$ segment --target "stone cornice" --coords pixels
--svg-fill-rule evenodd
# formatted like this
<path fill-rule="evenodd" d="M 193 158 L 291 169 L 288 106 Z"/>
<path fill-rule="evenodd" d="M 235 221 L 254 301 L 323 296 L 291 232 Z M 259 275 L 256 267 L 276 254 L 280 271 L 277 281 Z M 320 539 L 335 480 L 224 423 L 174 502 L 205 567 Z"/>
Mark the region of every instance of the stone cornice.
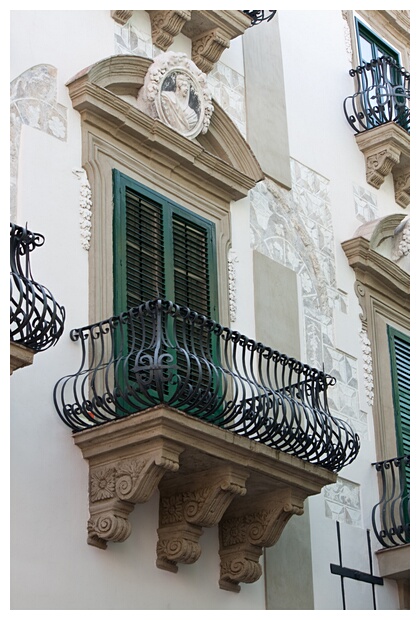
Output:
<path fill-rule="evenodd" d="M 373 27 L 380 28 L 380 34 L 385 37 L 388 30 L 396 39 L 402 41 L 405 46 L 409 46 L 410 42 L 410 11 L 394 10 L 357 10 L 357 12 L 367 20 Z"/>
<path fill-rule="evenodd" d="M 388 298 L 393 301 L 397 299 L 402 306 L 408 309 L 410 302 L 410 276 L 392 261 L 380 254 L 372 248 L 369 240 L 363 237 L 357 237 L 341 243 L 350 265 L 355 271 L 357 279 L 364 285 L 379 292 L 382 297 Z"/>
<path fill-rule="evenodd" d="M 130 536 L 131 528 L 128 518 L 136 503 L 146 502 L 159 487 L 160 494 L 159 522 L 157 552 L 157 567 L 176 573 L 178 563 L 192 564 L 200 557 L 201 549 L 199 542 L 203 527 L 219 526 L 221 569 L 219 585 L 224 589 L 239 591 L 241 582 L 251 583 L 261 576 L 259 561 L 263 548 L 276 543 L 291 515 L 303 513 L 303 501 L 310 495 L 319 493 L 323 486 L 336 482 L 336 474 L 217 427 L 164 405 L 75 434 L 74 441 L 89 464 L 89 487 L 90 517 L 88 523 L 88 543 L 102 549 L 110 542 L 122 542 Z"/>

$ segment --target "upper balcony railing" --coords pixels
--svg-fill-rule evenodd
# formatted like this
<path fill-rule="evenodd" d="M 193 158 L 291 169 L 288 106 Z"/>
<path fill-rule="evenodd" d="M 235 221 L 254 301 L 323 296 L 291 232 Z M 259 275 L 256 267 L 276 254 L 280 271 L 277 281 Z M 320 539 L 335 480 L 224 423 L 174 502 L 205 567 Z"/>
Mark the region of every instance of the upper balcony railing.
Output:
<path fill-rule="evenodd" d="M 344 112 L 349 123 L 357 134 L 392 121 L 399 125 L 408 132 L 410 131 L 410 111 L 409 107 L 410 91 L 410 75 L 405 69 L 400 67 L 390 57 L 381 57 L 349 71 L 350 76 L 357 79 L 357 90 L 355 94 L 346 98 L 344 102 Z"/>
<path fill-rule="evenodd" d="M 410 519 L 409 515 L 410 493 L 409 471 L 410 459 L 409 454 L 404 456 L 375 463 L 373 463 L 380 477 L 380 485 L 382 493 L 380 500 L 374 507 L 372 513 L 372 523 L 374 532 L 381 545 L 386 548 L 399 546 L 410 542 Z"/>
<path fill-rule="evenodd" d="M 246 10 L 242 12 L 248 15 L 251 19 L 251 26 L 256 25 L 264 21 L 269 21 L 273 18 L 277 11 L 275 10 Z"/>
<path fill-rule="evenodd" d="M 327 387 L 336 382 L 332 377 L 231 330 L 187 308 L 178 306 L 169 301 L 153 300 L 142 304 L 120 315 L 83 328 L 71 330 L 71 339 L 80 343 L 82 355 L 81 367 L 75 374 L 64 377 L 55 386 L 54 399 L 57 410 L 63 421 L 76 432 L 161 404 L 181 410 L 190 415 L 333 471 L 337 471 L 357 457 L 360 440 L 347 423 L 330 416 L 327 400 Z"/>
<path fill-rule="evenodd" d="M 44 350 L 55 344 L 63 333 L 65 316 L 65 309 L 58 304 L 48 289 L 34 281 L 31 271 L 30 260 L 30 253 L 37 247 L 42 246 L 45 240 L 41 234 L 29 232 L 26 228 L 10 223 L 10 341 L 17 344 L 23 345 L 35 351 Z"/>

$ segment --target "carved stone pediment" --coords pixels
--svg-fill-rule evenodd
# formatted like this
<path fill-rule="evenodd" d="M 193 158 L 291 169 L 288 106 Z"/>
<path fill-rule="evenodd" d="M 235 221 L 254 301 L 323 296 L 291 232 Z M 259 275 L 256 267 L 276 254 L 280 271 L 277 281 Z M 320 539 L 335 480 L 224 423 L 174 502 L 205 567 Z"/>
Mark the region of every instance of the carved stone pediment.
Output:
<path fill-rule="evenodd" d="M 200 537 L 204 527 L 219 526 L 220 587 L 237 592 L 241 582 L 252 583 L 261 576 L 262 570 L 259 560 L 264 547 L 274 545 L 291 516 L 302 514 L 304 498 L 319 493 L 322 487 L 336 481 L 336 474 L 298 459 L 165 406 L 158 407 L 74 434 L 74 439 L 89 464 L 89 498 L 88 543 L 104 550 L 109 542 L 122 542 L 128 539 L 132 529 L 128 518 L 136 504 L 146 502 L 157 489 L 160 493 L 159 521 L 156 564 L 161 569 L 176 572 L 178 563 L 191 564 L 199 560 L 201 554 Z"/>
<path fill-rule="evenodd" d="M 401 207 L 407 207 L 409 203 L 410 189 L 410 135 L 396 123 L 390 122 L 357 134 L 355 138 L 360 150 L 365 155 L 366 173 L 366 181 L 378 190 L 388 174 L 392 172 L 394 178 L 395 200 Z"/>

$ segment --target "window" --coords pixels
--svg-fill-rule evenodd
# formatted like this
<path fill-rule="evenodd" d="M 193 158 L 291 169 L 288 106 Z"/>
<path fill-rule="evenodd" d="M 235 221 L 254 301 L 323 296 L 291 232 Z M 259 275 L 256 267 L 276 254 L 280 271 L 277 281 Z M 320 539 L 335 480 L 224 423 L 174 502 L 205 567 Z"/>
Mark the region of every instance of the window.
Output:
<path fill-rule="evenodd" d="M 373 59 L 377 59 L 383 56 L 388 56 L 400 66 L 400 60 L 399 53 L 383 41 L 375 34 L 365 26 L 357 19 L 355 21 L 360 64 L 367 63 Z"/>
<path fill-rule="evenodd" d="M 393 399 L 395 415 L 395 422 L 398 456 L 401 456 L 410 454 L 410 341 L 408 336 L 388 326 L 388 333 L 390 353 L 393 394 Z"/>
<path fill-rule="evenodd" d="M 166 298 L 218 321 L 215 233 L 215 224 L 183 208 L 114 169 L 114 313 L 118 314 L 147 300 L 158 298 Z"/>

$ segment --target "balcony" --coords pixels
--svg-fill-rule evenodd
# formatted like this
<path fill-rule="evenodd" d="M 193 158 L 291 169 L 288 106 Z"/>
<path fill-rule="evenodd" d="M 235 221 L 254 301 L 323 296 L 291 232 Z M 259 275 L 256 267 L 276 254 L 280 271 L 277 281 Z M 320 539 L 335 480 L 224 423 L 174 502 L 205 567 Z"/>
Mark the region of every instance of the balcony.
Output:
<path fill-rule="evenodd" d="M 191 563 L 197 560 L 201 552 L 198 541 L 203 527 L 219 526 L 221 572 L 219 584 L 221 588 L 238 591 L 240 582 L 253 582 L 262 574 L 258 559 L 264 547 L 275 544 L 291 514 L 302 514 L 304 499 L 334 481 L 339 470 L 357 457 L 360 439 L 345 422 L 332 417 L 328 409 L 327 390 L 335 381 L 332 377 L 252 340 L 184 307 L 163 300 L 153 300 L 107 320 L 71 331 L 71 339 L 81 347 L 81 363 L 77 372 L 58 381 L 54 391 L 54 401 L 60 417 L 74 432 L 74 439 L 90 466 L 90 518 L 88 526 L 88 543 L 105 549 L 108 541 L 124 541 L 131 533 L 127 518 L 136 503 L 147 501 L 159 486 L 160 506 L 157 552 L 157 567 L 176 572 L 178 562 Z"/>
<path fill-rule="evenodd" d="M 397 580 L 400 598 L 401 608 L 409 608 L 410 556 L 410 455 L 404 456 L 373 463 L 378 473 L 381 496 L 379 502 L 374 507 L 372 513 L 372 524 L 374 533 L 382 548 L 376 552 L 380 576 Z"/>
<path fill-rule="evenodd" d="M 356 135 L 356 141 L 365 158 L 367 182 L 378 189 L 392 170 L 396 201 L 401 207 L 407 207 L 410 199 L 409 165 L 410 161 L 410 111 L 409 107 L 410 93 L 410 75 L 404 68 L 400 68 L 391 58 L 381 57 L 349 71 L 350 76 L 354 78 L 356 85 L 356 92 L 344 100 L 344 110 L 346 118 Z"/>
<path fill-rule="evenodd" d="M 43 245 L 45 240 L 41 234 L 29 232 L 27 229 L 10 223 L 10 340 L 11 344 L 10 353 L 10 374 L 17 369 L 31 364 L 36 352 L 43 351 L 56 344 L 64 330 L 65 311 L 63 307 L 58 304 L 48 289 L 34 281 L 31 271 L 30 260 L 30 254 L 34 249 Z"/>

